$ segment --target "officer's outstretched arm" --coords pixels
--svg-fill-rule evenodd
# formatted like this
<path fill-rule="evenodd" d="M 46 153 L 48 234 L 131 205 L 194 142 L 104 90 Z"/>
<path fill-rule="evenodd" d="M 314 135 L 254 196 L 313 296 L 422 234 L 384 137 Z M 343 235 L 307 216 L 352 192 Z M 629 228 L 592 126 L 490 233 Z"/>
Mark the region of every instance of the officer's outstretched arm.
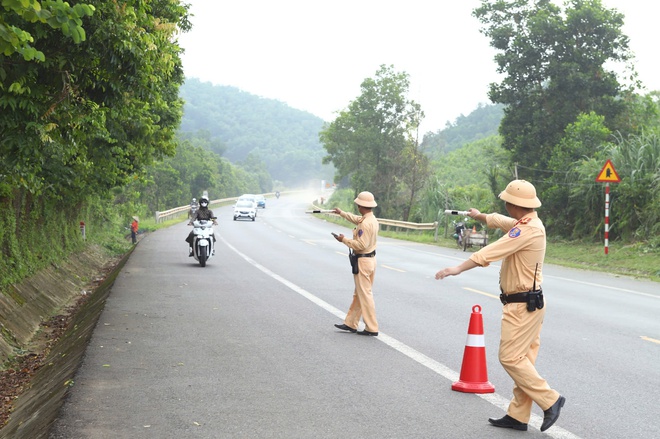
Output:
<path fill-rule="evenodd" d="M 479 266 L 478 264 L 470 259 L 468 259 L 457 266 L 452 267 L 448 267 L 437 272 L 434 279 L 438 280 L 442 279 L 448 276 L 453 276 L 458 275 L 463 272 Z"/>
<path fill-rule="evenodd" d="M 468 216 L 483 223 L 487 223 L 487 219 L 486 214 L 482 213 L 478 210 L 471 207 L 468 211 Z"/>

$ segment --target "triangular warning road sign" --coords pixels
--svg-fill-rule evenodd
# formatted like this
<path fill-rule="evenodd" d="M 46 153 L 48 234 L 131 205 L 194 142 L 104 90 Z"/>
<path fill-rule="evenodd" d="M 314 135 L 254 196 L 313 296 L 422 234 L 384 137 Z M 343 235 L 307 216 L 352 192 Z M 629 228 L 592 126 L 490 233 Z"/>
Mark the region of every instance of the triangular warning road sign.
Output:
<path fill-rule="evenodd" d="M 609 158 L 601 170 L 595 182 L 604 182 L 609 183 L 613 182 L 617 183 L 621 181 L 621 180 L 614 168 L 612 163 Z"/>

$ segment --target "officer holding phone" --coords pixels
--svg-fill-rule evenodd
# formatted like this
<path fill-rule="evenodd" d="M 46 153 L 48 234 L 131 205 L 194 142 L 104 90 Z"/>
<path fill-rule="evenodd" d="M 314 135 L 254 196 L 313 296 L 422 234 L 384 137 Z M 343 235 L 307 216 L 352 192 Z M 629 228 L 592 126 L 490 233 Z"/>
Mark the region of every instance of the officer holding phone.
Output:
<path fill-rule="evenodd" d="M 376 247 L 379 224 L 371 209 L 378 206 L 372 193 L 365 191 L 360 193 L 354 201 L 360 214 L 359 216 L 334 208 L 333 212 L 356 225 L 353 231 L 353 238 L 349 239 L 342 234 L 332 233 L 336 240 L 346 245 L 353 254 L 351 264 L 354 268 L 353 273 L 355 287 L 352 301 L 346 317 L 342 324 L 335 324 L 336 328 L 361 335 L 372 336 L 378 336 L 378 327 L 372 290 L 376 267 Z M 361 317 L 366 326 L 363 331 L 356 331 Z"/>

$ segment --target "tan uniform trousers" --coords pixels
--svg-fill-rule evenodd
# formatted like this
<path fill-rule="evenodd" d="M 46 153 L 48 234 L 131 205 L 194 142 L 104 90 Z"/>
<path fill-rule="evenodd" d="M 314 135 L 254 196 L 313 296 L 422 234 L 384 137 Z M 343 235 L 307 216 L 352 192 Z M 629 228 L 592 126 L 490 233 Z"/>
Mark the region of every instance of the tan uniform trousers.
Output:
<path fill-rule="evenodd" d="M 375 304 L 372 292 L 372 288 L 375 276 L 376 262 L 375 257 L 363 257 L 358 259 L 359 273 L 354 276 L 355 289 L 353 299 L 344 322 L 348 326 L 357 329 L 361 316 L 365 324 L 365 330 L 372 332 L 378 332 L 378 325 L 375 310 Z"/>
<path fill-rule="evenodd" d="M 540 345 L 540 334 L 546 307 L 532 312 L 527 311 L 525 303 L 510 303 L 503 306 L 499 360 L 506 371 L 514 381 L 513 396 L 507 411 L 508 415 L 521 422 L 528 423 L 531 415 L 532 402 L 536 403 L 544 411 L 551 407 L 559 398 L 559 393 L 551 388 L 535 369 L 535 363 Z"/>

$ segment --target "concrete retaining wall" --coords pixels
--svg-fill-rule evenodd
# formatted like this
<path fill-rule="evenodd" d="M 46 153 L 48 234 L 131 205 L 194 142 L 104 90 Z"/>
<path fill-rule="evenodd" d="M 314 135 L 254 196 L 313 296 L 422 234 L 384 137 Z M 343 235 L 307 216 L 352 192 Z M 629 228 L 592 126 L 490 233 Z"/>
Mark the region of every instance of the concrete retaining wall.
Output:
<path fill-rule="evenodd" d="M 104 279 L 96 279 L 107 260 L 98 253 L 92 251 L 74 256 L 62 265 L 50 267 L 12 290 L 9 295 L 0 295 L 0 319 L 2 334 L 0 341 L 0 361 L 3 362 L 12 356 L 40 348 L 33 344 L 42 322 L 62 312 L 63 308 L 75 301 L 84 291 L 91 296 L 74 316 L 68 329 L 50 350 L 43 366 L 36 373 L 29 387 L 14 403 L 14 408 L 8 423 L 0 431 L 0 438 L 25 439 L 47 438 L 51 426 L 55 420 L 77 369 L 81 363 L 85 350 L 102 310 L 114 280 L 130 255 L 126 255 Z M 94 281 L 99 281 L 91 291 L 85 291 Z"/>

